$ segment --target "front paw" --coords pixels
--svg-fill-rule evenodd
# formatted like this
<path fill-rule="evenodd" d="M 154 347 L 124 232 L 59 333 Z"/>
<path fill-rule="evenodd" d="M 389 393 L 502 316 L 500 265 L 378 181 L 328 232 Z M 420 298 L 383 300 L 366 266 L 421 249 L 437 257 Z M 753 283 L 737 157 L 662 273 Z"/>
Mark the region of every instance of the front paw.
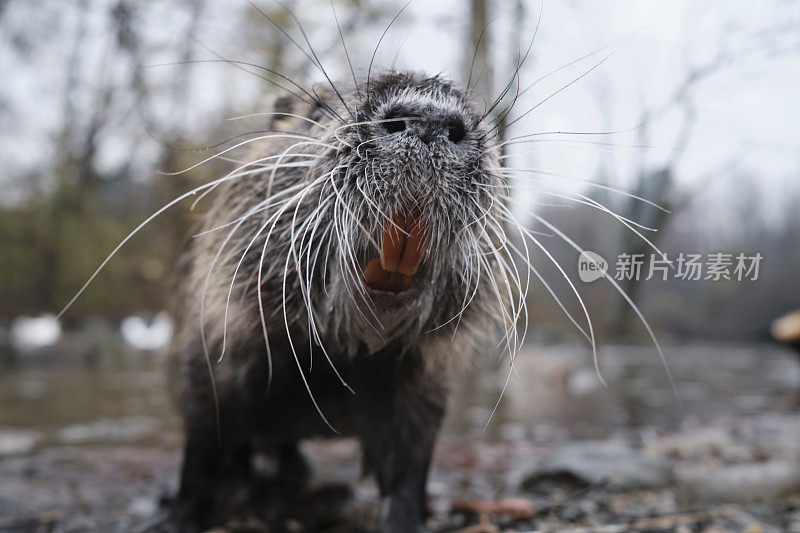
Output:
<path fill-rule="evenodd" d="M 294 492 L 298 492 L 307 487 L 312 476 L 312 470 L 309 463 L 295 443 L 280 447 L 278 458 L 278 474 L 277 479 L 279 486 L 284 490 Z"/>
<path fill-rule="evenodd" d="M 411 524 L 406 522 L 398 523 L 391 523 L 390 522 L 379 524 L 378 533 L 431 533 L 431 530 L 422 523 Z"/>
<path fill-rule="evenodd" d="M 378 533 L 430 533 L 430 529 L 427 528 L 422 517 L 422 513 L 416 510 L 410 505 L 406 505 L 401 499 L 389 497 L 382 499 L 379 517 Z"/>
<path fill-rule="evenodd" d="M 170 499 L 162 500 L 161 506 L 155 514 L 134 530 L 138 533 L 198 533 L 208 530 L 200 515 L 195 507 L 178 499 Z"/>

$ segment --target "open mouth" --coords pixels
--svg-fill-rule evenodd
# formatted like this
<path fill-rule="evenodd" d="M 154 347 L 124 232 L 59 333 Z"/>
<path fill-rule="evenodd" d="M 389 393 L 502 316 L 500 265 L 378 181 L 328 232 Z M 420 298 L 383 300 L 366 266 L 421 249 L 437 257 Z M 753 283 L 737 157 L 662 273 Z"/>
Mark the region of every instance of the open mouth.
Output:
<path fill-rule="evenodd" d="M 399 212 L 394 215 L 390 221 L 386 221 L 382 238 L 380 257 L 371 259 L 364 271 L 365 284 L 372 289 L 395 293 L 406 291 L 410 286 L 412 276 L 416 273 L 422 260 L 427 233 L 427 228 L 421 214 L 417 211 L 408 213 Z"/>

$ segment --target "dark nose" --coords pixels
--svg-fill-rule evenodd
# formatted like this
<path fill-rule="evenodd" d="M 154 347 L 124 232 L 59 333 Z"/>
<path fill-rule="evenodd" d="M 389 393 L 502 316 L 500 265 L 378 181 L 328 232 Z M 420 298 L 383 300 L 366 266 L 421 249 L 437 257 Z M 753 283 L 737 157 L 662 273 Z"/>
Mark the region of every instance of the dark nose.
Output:
<path fill-rule="evenodd" d="M 435 109 L 421 110 L 414 110 L 404 107 L 395 107 L 386 116 L 387 121 L 383 123 L 385 129 L 390 133 L 398 133 L 406 130 L 410 133 L 416 135 L 424 142 L 428 143 L 438 138 L 447 138 L 450 142 L 457 143 L 463 140 L 466 135 L 466 128 L 462 117 L 455 113 Z"/>

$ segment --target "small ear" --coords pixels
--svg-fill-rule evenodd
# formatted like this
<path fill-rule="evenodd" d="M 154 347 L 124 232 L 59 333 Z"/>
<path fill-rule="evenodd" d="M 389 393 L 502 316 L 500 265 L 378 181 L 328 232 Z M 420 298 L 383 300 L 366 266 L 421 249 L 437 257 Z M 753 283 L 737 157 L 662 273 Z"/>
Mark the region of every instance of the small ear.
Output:
<path fill-rule="evenodd" d="M 274 98 L 272 102 L 272 115 L 269 115 L 269 129 L 280 129 L 290 117 L 282 113 L 294 113 L 294 97 L 290 95 L 286 94 Z"/>
<path fill-rule="evenodd" d="M 273 108 L 275 112 L 288 113 L 292 112 L 293 108 L 293 100 L 291 95 L 282 95 L 277 97 L 274 103 Z"/>
<path fill-rule="evenodd" d="M 311 92 L 315 99 L 311 108 L 309 116 L 312 120 L 318 120 L 322 118 L 327 110 L 331 108 L 331 103 L 335 95 L 331 88 L 327 86 L 319 84 L 315 84 Z"/>

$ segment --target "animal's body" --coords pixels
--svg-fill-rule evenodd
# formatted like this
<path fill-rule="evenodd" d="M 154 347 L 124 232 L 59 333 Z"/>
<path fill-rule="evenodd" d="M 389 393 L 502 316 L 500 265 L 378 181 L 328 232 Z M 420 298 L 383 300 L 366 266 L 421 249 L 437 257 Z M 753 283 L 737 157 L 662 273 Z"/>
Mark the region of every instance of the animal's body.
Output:
<path fill-rule="evenodd" d="M 314 103 L 307 98 L 281 98 L 264 120 L 264 138 L 252 143 L 251 157 L 214 188 L 212 205 L 199 224 L 203 235 L 193 239 L 182 263 L 176 308 L 177 330 L 171 351 L 172 383 L 186 427 L 185 458 L 177 504 L 187 525 L 212 526 L 223 502 L 251 479 L 251 456 L 255 450 L 270 452 L 279 462 L 279 478 L 290 484 L 308 475 L 296 442 L 312 435 L 354 435 L 361 439 L 365 468 L 375 474 L 381 494 L 379 532 L 425 531 L 425 486 L 436 434 L 445 411 L 448 369 L 467 356 L 475 337 L 492 338 L 498 322 L 511 322 L 509 285 L 502 257 L 503 184 L 489 130 L 466 94 L 443 79 L 391 72 L 377 76 L 338 96 L 329 90 Z"/>

